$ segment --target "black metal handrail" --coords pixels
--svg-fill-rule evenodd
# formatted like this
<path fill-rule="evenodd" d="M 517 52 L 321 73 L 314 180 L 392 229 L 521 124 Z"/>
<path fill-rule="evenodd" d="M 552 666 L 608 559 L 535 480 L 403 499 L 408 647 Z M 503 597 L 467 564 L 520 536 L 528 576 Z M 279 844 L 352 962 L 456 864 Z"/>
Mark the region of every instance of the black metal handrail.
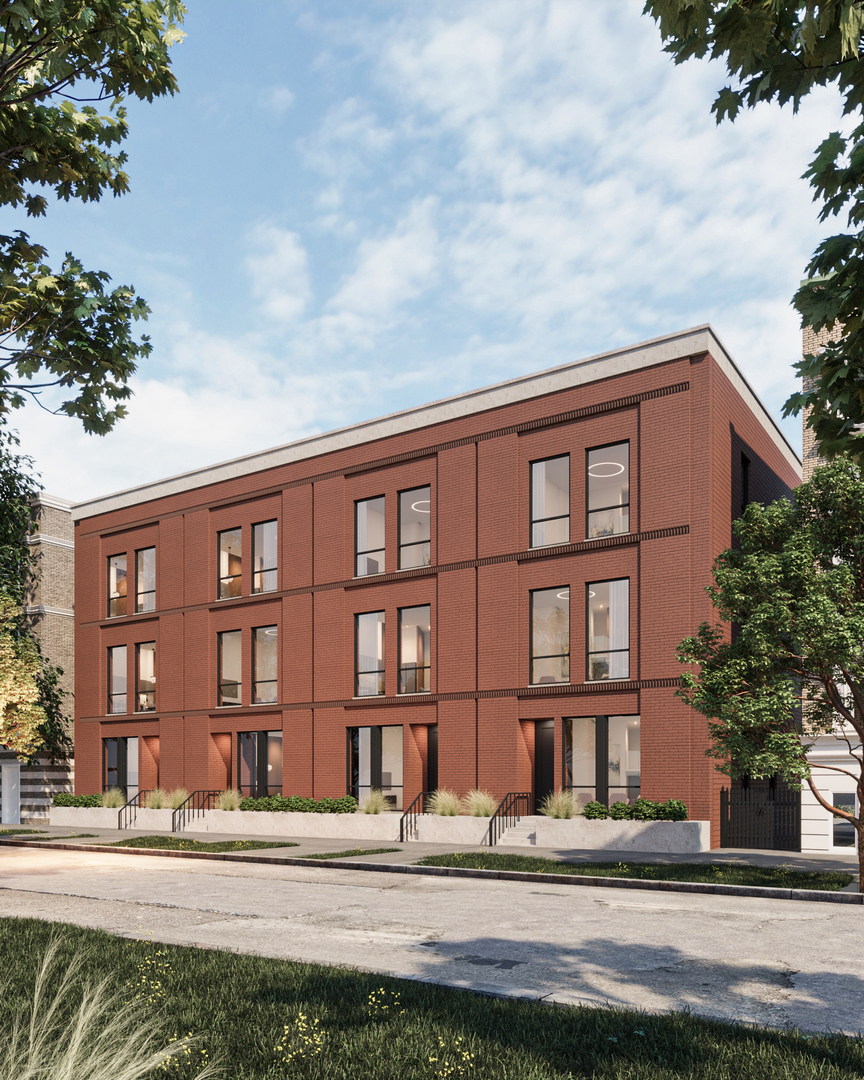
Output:
<path fill-rule="evenodd" d="M 416 828 L 417 818 L 421 815 L 426 813 L 426 799 L 433 793 L 424 791 L 417 796 L 409 807 L 403 814 L 400 820 L 400 843 L 406 842 L 406 836 Z"/>
<path fill-rule="evenodd" d="M 137 809 L 144 808 L 143 800 L 150 793 L 149 789 L 141 790 L 122 807 L 118 810 L 118 829 L 125 829 L 130 827 L 137 819 Z"/>
<path fill-rule="evenodd" d="M 222 791 L 199 789 L 191 793 L 185 801 L 173 811 L 171 831 L 176 832 L 185 828 L 189 818 L 201 816 L 205 810 L 215 809 L 215 802 Z"/>
<path fill-rule="evenodd" d="M 504 831 L 516 823 L 522 816 L 529 816 L 532 812 L 533 794 L 529 792 L 511 793 L 506 794 L 490 820 L 488 832 L 485 841 L 489 846 L 493 846 L 497 843 Z"/>

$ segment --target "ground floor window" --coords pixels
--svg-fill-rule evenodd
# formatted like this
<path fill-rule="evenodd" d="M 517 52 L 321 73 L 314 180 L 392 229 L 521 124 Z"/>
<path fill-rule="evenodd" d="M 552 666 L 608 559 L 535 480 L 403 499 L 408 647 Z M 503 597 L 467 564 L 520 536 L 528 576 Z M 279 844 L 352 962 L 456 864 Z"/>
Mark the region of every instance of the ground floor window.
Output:
<path fill-rule="evenodd" d="M 127 800 L 134 798 L 139 792 L 139 750 L 137 737 L 117 737 L 103 739 L 103 791 L 113 788 L 119 788 L 125 792 Z"/>
<path fill-rule="evenodd" d="M 348 792 L 360 801 L 374 789 L 381 790 L 393 810 L 403 810 L 403 729 L 401 725 L 384 727 L 378 726 L 348 728 Z"/>
<path fill-rule="evenodd" d="M 854 848 L 856 843 L 856 833 L 854 825 L 847 819 L 836 815 L 832 815 L 832 847 Z M 830 797 L 831 804 L 835 807 L 853 814 L 856 808 L 856 798 L 854 793 L 832 793 Z"/>
<path fill-rule="evenodd" d="M 237 786 L 244 797 L 258 798 L 282 794 L 283 760 L 283 731 L 251 731 L 238 733 L 237 772 Z"/>
<path fill-rule="evenodd" d="M 633 803 L 639 796 L 641 789 L 641 721 L 639 716 L 593 716 L 568 718 L 563 719 L 564 751 L 564 786 L 572 790 L 582 805 L 594 799 L 609 805 L 617 801 Z"/>

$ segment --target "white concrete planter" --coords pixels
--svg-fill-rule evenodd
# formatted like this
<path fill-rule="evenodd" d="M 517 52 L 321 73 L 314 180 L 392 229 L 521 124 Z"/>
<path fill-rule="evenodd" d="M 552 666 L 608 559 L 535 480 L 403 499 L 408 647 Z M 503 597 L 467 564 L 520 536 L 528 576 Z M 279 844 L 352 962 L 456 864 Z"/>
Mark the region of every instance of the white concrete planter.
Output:
<path fill-rule="evenodd" d="M 482 844 L 488 833 L 490 817 L 458 816 L 442 816 L 430 814 L 423 814 L 416 819 L 416 826 L 413 833 L 405 839 L 428 843 L 434 843 L 476 845 Z"/>
<path fill-rule="evenodd" d="M 92 808 L 84 807 L 64 807 L 52 806 L 50 812 L 50 825 L 76 829 L 94 828 L 107 829 L 116 829 L 118 821 L 118 809 L 97 807 Z"/>
<path fill-rule="evenodd" d="M 302 838 L 303 837 L 389 841 L 398 840 L 401 815 L 393 813 L 370 815 L 358 813 L 345 814 L 207 810 L 202 816 L 188 818 L 185 833 L 201 832 Z"/>
<path fill-rule="evenodd" d="M 538 847 L 557 849 L 580 849 L 596 851 L 623 851 L 688 854 L 710 850 L 710 821 L 666 822 L 662 821 L 646 822 L 613 819 L 593 820 L 578 817 L 570 819 L 553 819 L 539 815 L 520 819 L 519 826 L 529 826 L 534 832 L 533 843 Z"/>
<path fill-rule="evenodd" d="M 174 811 L 170 809 L 151 809 L 143 808 L 135 811 L 135 821 L 131 827 L 138 831 L 146 831 L 155 830 L 161 832 L 170 832 L 172 827 L 172 818 Z"/>

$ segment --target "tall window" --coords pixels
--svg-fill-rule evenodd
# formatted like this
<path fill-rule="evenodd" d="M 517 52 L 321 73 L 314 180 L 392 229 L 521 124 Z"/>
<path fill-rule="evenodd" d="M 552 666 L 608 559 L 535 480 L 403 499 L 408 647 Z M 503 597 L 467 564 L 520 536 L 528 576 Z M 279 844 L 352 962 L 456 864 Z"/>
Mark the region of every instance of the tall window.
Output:
<path fill-rule="evenodd" d="M 531 684 L 556 683 L 566 683 L 570 682 L 569 663 L 569 631 L 570 597 L 569 587 L 565 586 L 551 589 L 532 591 L 531 597 L 532 650 L 531 655 Z"/>
<path fill-rule="evenodd" d="M 127 614 L 127 558 L 126 554 L 108 557 L 108 617 L 124 616 Z"/>
<path fill-rule="evenodd" d="M 641 792 L 641 724 L 639 716 L 594 716 L 590 717 L 563 718 L 564 744 L 564 785 L 573 791 L 582 805 L 596 799 L 610 806 L 615 801 L 635 802 Z"/>
<path fill-rule="evenodd" d="M 570 538 L 569 471 L 570 461 L 569 454 L 558 457 L 532 463 L 531 468 L 531 547 L 568 543 Z"/>
<path fill-rule="evenodd" d="M 399 609 L 399 693 L 403 694 L 427 692 L 431 691 L 431 607 L 425 606 Z"/>
<path fill-rule="evenodd" d="M 138 737 L 120 737 L 102 739 L 103 755 L 103 791 L 118 787 L 124 791 L 127 801 L 135 797 L 139 792 L 138 768 L 139 760 Z"/>
<path fill-rule="evenodd" d="M 403 726 L 389 726 L 356 727 L 347 729 L 348 739 L 348 790 L 360 802 L 373 790 L 380 790 L 393 810 L 403 810 Z"/>
<path fill-rule="evenodd" d="M 108 714 L 127 713 L 127 647 L 125 645 L 108 648 Z"/>
<path fill-rule="evenodd" d="M 156 550 L 154 546 L 136 551 L 136 612 L 147 612 L 155 610 L 156 565 Z"/>
<path fill-rule="evenodd" d="M 155 711 L 156 674 L 155 670 L 156 648 L 155 642 L 136 644 L 136 712 Z"/>
<path fill-rule="evenodd" d="M 587 587 L 587 680 L 629 679 L 629 578 L 612 581 L 589 583 Z"/>
<path fill-rule="evenodd" d="M 242 645 L 241 630 L 218 633 L 218 705 L 223 706 L 242 704 Z"/>
<path fill-rule="evenodd" d="M 363 576 L 385 572 L 385 497 L 380 497 L 355 502 L 355 576 Z"/>
<path fill-rule="evenodd" d="M 355 615 L 356 662 L 355 667 L 355 696 L 385 695 L 385 613 L 381 611 Z"/>
<path fill-rule="evenodd" d="M 242 586 L 242 563 L 241 528 L 219 532 L 218 537 L 219 581 L 219 599 L 241 596 Z"/>
<path fill-rule="evenodd" d="M 427 566 L 431 564 L 431 492 L 429 486 L 401 492 L 399 496 L 400 515 L 399 522 L 399 569 Z"/>
<path fill-rule="evenodd" d="M 278 562 L 277 547 L 277 521 L 274 520 L 254 525 L 253 530 L 253 593 L 277 591 L 277 566 Z"/>
<path fill-rule="evenodd" d="M 277 731 L 251 731 L 238 733 L 237 775 L 237 786 L 244 796 L 257 797 L 282 795 L 283 759 L 283 731 Z"/>
<path fill-rule="evenodd" d="M 278 630 L 275 625 L 254 629 L 254 670 L 253 703 L 274 703 L 278 700 L 277 685 Z"/>
<path fill-rule="evenodd" d="M 587 451 L 587 535 L 589 539 L 629 532 L 629 441 Z"/>

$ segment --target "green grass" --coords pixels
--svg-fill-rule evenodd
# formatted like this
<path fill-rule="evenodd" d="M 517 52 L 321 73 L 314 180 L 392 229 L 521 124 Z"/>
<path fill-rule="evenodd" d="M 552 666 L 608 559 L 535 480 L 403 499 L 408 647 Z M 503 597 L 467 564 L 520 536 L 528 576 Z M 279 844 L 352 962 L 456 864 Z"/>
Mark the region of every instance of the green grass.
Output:
<path fill-rule="evenodd" d="M 812 872 L 792 870 L 786 866 L 762 867 L 744 863 L 718 863 L 706 864 L 690 863 L 672 864 L 617 862 L 570 863 L 542 857 L 488 852 L 461 852 L 453 854 L 433 855 L 416 860 L 418 865 L 439 866 L 607 877 L 619 877 L 640 879 L 835 891 L 842 889 L 855 879 L 850 872 Z"/>
<path fill-rule="evenodd" d="M 401 852 L 402 848 L 387 847 L 383 848 L 369 849 L 357 848 L 336 852 L 329 852 L 310 854 L 304 854 L 297 856 L 301 858 L 321 860 L 338 859 L 367 855 L 395 852 Z"/>
<path fill-rule="evenodd" d="M 44 834 L 45 830 L 32 829 L 26 828 L 8 829 L 10 828 L 0 828 L 0 835 L 14 835 L 37 834 Z"/>
<path fill-rule="evenodd" d="M 167 1037 L 191 1033 L 201 1038 L 191 1059 L 165 1073 L 167 1080 L 188 1080 L 203 1055 L 222 1062 L 224 1080 L 278 1080 L 295 1077 L 322 1080 L 428 1080 L 445 1076 L 475 1080 L 692 1080 L 851 1080 L 864 1074 L 864 1043 L 859 1039 L 763 1029 L 696 1018 L 688 1014 L 651 1015 L 611 1008 L 553 1007 L 526 1001 L 496 999 L 433 985 L 367 973 L 210 950 L 158 945 L 113 937 L 102 931 L 14 918 L 0 920 L 0 948 L 7 981 L 0 1002 L 0 1031 L 8 1030 L 16 1014 L 26 1015 L 37 968 L 51 935 L 61 931 L 60 961 L 67 963 L 75 953 L 85 950 L 83 982 L 110 974 L 120 992 L 138 1000 Z M 281 1059 L 298 1046 L 298 1013 L 304 1013 L 306 1033 L 318 1031 L 323 1052 L 285 1065 Z M 442 1059 L 458 1057 L 463 1051 L 474 1055 L 472 1068 L 445 1073 Z M 78 991 L 69 995 L 67 1016 L 78 1006 Z M 158 912 L 153 911 L 154 924 L 141 930 L 158 932 Z"/>
<path fill-rule="evenodd" d="M 296 847 L 296 843 L 289 842 L 240 840 L 232 841 L 214 841 L 210 842 L 184 839 L 174 836 L 145 835 L 111 843 L 104 846 L 191 851 L 222 852 L 244 851 L 273 848 Z"/>

